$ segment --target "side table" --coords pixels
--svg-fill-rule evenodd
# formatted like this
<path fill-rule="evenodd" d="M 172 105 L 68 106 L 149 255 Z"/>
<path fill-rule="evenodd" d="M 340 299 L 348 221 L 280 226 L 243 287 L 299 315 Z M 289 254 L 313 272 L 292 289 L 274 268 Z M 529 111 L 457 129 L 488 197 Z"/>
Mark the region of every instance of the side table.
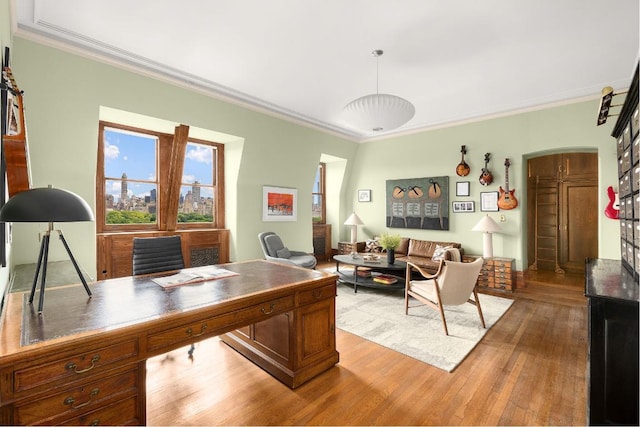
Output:
<path fill-rule="evenodd" d="M 364 252 L 365 248 L 365 242 L 363 241 L 353 243 L 349 242 L 338 242 L 338 255 L 348 255 L 354 252 L 358 253 L 359 252 Z"/>
<path fill-rule="evenodd" d="M 480 272 L 478 279 L 478 286 L 481 287 L 513 292 L 516 282 L 515 259 L 509 258 L 494 257 L 492 258 L 484 258 L 484 264 Z M 464 255 L 463 262 L 469 262 L 478 257 Z"/>

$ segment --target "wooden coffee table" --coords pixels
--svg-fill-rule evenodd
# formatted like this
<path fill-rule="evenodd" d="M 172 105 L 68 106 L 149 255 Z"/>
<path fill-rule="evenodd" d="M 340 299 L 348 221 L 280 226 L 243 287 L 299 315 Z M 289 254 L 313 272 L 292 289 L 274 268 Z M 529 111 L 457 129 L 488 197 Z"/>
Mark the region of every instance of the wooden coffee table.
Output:
<path fill-rule="evenodd" d="M 355 257 L 351 255 L 337 255 L 332 258 L 336 261 L 336 273 L 339 275 L 338 282 L 354 285 L 354 292 L 357 292 L 358 286 L 380 289 L 388 289 L 393 290 L 404 289 L 405 285 L 405 279 L 402 273 L 406 268 L 406 263 L 401 261 L 396 261 L 392 264 L 387 263 L 386 257 L 384 255 L 380 258 L 380 262 L 369 262 L 365 261 L 362 254 L 356 254 Z M 375 282 L 372 277 L 362 277 L 357 274 L 358 268 L 365 267 L 372 270 L 372 274 L 379 272 L 393 276 L 399 281 L 392 284 L 386 284 Z M 346 272 L 340 272 L 340 264 L 344 264 L 354 266 L 353 271 Z"/>

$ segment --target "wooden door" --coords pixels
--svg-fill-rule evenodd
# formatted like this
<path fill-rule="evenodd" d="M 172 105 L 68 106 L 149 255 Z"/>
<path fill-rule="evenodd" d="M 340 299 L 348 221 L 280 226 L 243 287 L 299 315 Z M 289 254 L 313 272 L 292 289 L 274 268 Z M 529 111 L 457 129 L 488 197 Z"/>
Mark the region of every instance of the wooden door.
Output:
<path fill-rule="evenodd" d="M 598 212 L 597 208 L 598 194 L 597 185 L 587 182 L 572 182 L 568 181 L 561 184 L 561 225 L 559 246 L 560 266 L 570 272 L 584 272 L 585 258 L 596 258 L 598 254 Z"/>

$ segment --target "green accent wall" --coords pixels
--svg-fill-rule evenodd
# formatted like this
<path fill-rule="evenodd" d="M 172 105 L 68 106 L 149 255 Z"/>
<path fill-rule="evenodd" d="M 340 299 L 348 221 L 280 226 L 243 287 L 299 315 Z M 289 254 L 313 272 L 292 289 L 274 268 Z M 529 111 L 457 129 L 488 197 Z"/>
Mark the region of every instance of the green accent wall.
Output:
<path fill-rule="evenodd" d="M 497 191 L 499 185 L 504 185 L 504 158 L 511 158 L 510 187 L 515 188 L 520 208 L 491 214 L 495 218 L 504 213 L 503 233 L 494 235 L 494 255 L 516 258 L 518 271 L 526 267 L 525 206 L 526 158 L 554 152 L 584 150 L 598 153 L 600 165 L 599 187 L 599 257 L 620 259 L 618 222 L 606 218 L 602 213 L 607 202 L 606 188 L 616 183 L 615 143 L 610 134 L 614 120 L 599 128 L 595 126 L 597 95 L 591 100 L 365 143 L 358 143 L 249 108 L 205 95 L 185 85 L 179 86 L 21 38 L 13 39 L 13 68 L 17 82 L 24 91 L 33 184 L 37 187 L 49 185 L 70 190 L 80 195 L 95 209 L 95 176 L 98 124 L 101 108 L 120 110 L 221 134 L 226 138 L 226 228 L 231 230 L 231 260 L 239 261 L 263 257 L 257 239 L 258 232 L 270 230 L 280 233 L 286 245 L 292 249 L 312 251 L 310 195 L 317 164 L 321 159 L 330 159 L 329 173 L 330 199 L 327 215 L 333 226 L 333 247 L 337 247 L 337 241 L 349 239 L 349 230 L 343 223 L 354 210 L 366 224 L 357 230 L 360 240 L 385 232 L 385 180 L 446 175 L 450 177 L 450 200 L 472 200 L 476 202 L 476 213 L 450 214 L 450 231 L 392 229 L 388 231 L 418 238 L 462 242 L 466 253 L 481 254 L 483 236 L 470 230 L 483 214 L 479 208 L 479 191 Z M 263 185 L 298 188 L 298 221 L 294 223 L 262 222 L 262 189 Z M 85 269 L 95 275 L 95 225 L 91 223 L 61 224 L 70 246 Z M 13 224 L 13 264 L 36 262 L 39 246 L 37 235 L 46 225 Z M 487 188 L 478 183 L 485 152 L 491 152 L 495 183 Z M 469 179 L 459 179 L 455 174 L 462 144 L 468 147 L 467 161 L 472 169 Z M 455 181 L 471 180 L 471 197 L 455 197 Z M 372 189 L 372 202 L 363 203 L 357 201 L 357 189 Z M 51 259 L 66 260 L 65 250 L 53 241 Z"/>

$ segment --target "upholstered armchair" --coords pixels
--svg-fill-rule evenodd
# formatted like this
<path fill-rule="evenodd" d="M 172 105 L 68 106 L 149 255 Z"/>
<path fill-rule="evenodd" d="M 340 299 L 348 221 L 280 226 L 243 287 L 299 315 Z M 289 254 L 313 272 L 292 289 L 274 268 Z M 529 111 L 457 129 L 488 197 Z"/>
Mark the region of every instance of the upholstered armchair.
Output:
<path fill-rule="evenodd" d="M 258 236 L 266 260 L 312 269 L 316 267 L 317 261 L 315 257 L 305 252 L 299 251 L 291 250 L 284 245 L 280 237 L 275 232 L 261 232 Z"/>
<path fill-rule="evenodd" d="M 466 263 L 448 260 L 441 260 L 437 273 L 431 274 L 414 264 L 407 262 L 405 295 L 405 314 L 408 314 L 410 298 L 414 298 L 422 304 L 439 311 L 442 319 L 445 334 L 448 335 L 448 331 L 445 314 L 444 307 L 449 306 L 461 305 L 468 302 L 476 306 L 482 326 L 486 328 L 476 288 L 476 282 L 483 264 L 483 258 L 478 258 L 474 262 Z M 412 274 L 417 271 L 423 280 L 412 280 Z"/>

